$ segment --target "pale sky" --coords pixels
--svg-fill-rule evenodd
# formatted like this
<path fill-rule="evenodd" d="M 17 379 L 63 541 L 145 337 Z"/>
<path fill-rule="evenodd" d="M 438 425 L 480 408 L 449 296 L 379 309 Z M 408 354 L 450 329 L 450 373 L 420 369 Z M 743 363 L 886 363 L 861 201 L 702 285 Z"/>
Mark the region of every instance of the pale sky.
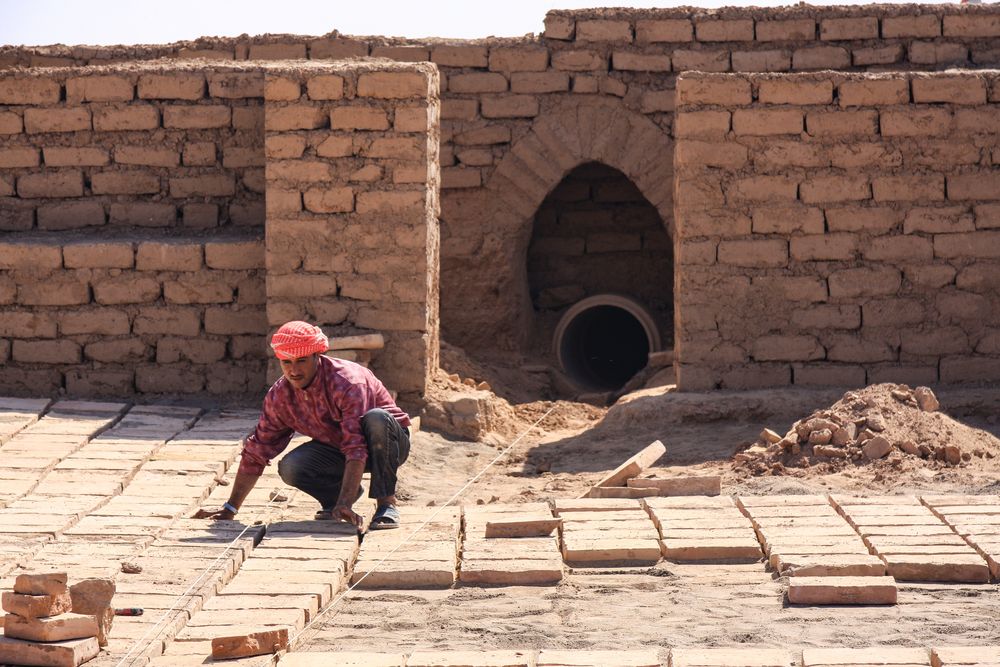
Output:
<path fill-rule="evenodd" d="M 614 1 L 559 0 L 253 0 L 0 0 L 0 45 L 101 44 L 159 44 L 208 36 L 229 36 L 280 33 L 319 35 L 338 29 L 342 34 L 395 36 L 415 38 L 425 37 L 478 38 L 490 36 L 517 36 L 542 32 L 544 15 L 548 9 L 567 9 L 615 5 Z M 712 7 L 742 4 L 737 1 L 703 0 L 630 0 L 628 7 L 667 7 L 685 5 Z M 753 6 L 775 6 L 795 4 L 786 0 L 754 0 Z M 813 4 L 867 4 L 850 0 L 813 0 Z M 907 0 L 881 0 L 900 4 Z"/>

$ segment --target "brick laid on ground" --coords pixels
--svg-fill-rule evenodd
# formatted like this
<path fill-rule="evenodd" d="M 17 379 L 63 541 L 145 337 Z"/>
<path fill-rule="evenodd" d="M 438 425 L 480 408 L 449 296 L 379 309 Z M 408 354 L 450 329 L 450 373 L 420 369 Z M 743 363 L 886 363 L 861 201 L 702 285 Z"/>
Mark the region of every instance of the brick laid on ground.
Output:
<path fill-rule="evenodd" d="M 7 637 L 0 637 L 0 664 L 23 665 L 35 665 L 41 667 L 75 667 L 97 656 L 100 651 L 97 639 L 93 637 L 89 638 L 48 643 L 40 643 L 15 639 Z"/>
<path fill-rule="evenodd" d="M 836 604 L 841 605 L 895 604 L 897 600 L 897 588 L 895 580 L 891 577 L 864 576 L 860 577 L 838 576 L 834 577 L 793 577 L 789 579 L 788 590 L 788 601 L 793 604 L 830 605 Z"/>
<path fill-rule="evenodd" d="M 675 561 L 755 561 L 761 558 L 761 548 L 748 519 L 742 515 L 730 497 L 722 500 L 712 496 L 691 496 L 680 508 L 675 500 L 663 498 L 649 498 L 644 501 L 645 508 L 658 530 L 661 538 L 660 544 L 664 558 Z"/>
<path fill-rule="evenodd" d="M 877 667 L 882 665 L 896 667 L 925 667 L 930 665 L 930 652 L 924 648 L 909 648 L 875 646 L 866 648 L 803 648 L 803 667 Z"/>

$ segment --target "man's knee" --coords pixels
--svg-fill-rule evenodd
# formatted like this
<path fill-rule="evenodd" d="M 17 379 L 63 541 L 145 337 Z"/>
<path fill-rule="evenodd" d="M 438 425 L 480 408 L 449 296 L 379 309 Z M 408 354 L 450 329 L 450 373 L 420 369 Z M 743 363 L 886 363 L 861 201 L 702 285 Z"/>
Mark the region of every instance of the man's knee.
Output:
<path fill-rule="evenodd" d="M 302 478 L 303 469 L 296 457 L 291 454 L 279 460 L 277 468 L 279 476 L 284 483 L 290 486 L 297 488 Z"/>
<path fill-rule="evenodd" d="M 361 424 L 364 435 L 369 446 L 376 447 L 384 447 L 390 437 L 391 429 L 394 428 L 395 420 L 387 411 L 379 408 L 376 408 L 369 411 L 362 417 Z"/>

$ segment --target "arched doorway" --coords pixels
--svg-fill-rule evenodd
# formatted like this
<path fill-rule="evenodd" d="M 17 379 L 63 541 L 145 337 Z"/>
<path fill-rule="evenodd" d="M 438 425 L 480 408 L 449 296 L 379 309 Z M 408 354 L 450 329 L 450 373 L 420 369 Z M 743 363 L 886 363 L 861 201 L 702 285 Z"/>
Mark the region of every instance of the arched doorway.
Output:
<path fill-rule="evenodd" d="M 660 214 L 623 172 L 600 162 L 588 161 L 571 170 L 541 203 L 536 214 L 527 253 L 528 284 L 534 318 L 531 328 L 530 346 L 535 353 L 546 353 L 557 338 L 552 352 L 573 381 L 588 390 L 616 390 L 646 364 L 646 355 L 661 343 L 671 347 L 673 336 L 673 260 L 671 240 Z"/>

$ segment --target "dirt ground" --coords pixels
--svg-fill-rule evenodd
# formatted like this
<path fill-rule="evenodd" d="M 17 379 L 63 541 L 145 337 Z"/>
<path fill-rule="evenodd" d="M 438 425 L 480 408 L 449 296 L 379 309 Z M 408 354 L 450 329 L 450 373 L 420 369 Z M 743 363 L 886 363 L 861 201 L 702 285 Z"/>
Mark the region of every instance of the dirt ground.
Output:
<path fill-rule="evenodd" d="M 606 649 L 659 647 L 663 657 L 671 646 L 739 646 L 828 647 L 981 645 L 1000 644 L 1000 589 L 998 585 L 900 583 L 899 605 L 891 607 L 790 607 L 783 600 L 783 583 L 763 565 L 661 564 L 654 568 L 575 570 L 556 587 L 459 587 L 443 591 L 352 591 L 304 635 L 300 651 L 529 648 Z M 782 435 L 798 420 L 839 401 L 844 390 L 779 390 L 735 393 L 683 394 L 662 387 L 630 394 L 609 409 L 569 401 L 511 403 L 520 430 L 476 443 L 425 431 L 416 435 L 411 459 L 401 471 L 401 497 L 410 506 L 439 506 L 453 499 L 454 504 L 512 503 L 581 496 L 601 475 L 656 438 L 666 443 L 667 453 L 646 475 L 721 474 L 724 494 L 839 493 L 861 495 L 916 493 L 1000 494 L 999 392 L 991 388 L 938 388 L 941 410 L 937 417 L 952 425 L 943 432 L 960 434 L 966 447 L 986 450 L 994 457 L 977 456 L 956 466 L 895 452 L 885 459 L 786 469 L 779 474 L 754 474 L 733 462 L 733 455 L 749 448 L 766 426 Z"/>

